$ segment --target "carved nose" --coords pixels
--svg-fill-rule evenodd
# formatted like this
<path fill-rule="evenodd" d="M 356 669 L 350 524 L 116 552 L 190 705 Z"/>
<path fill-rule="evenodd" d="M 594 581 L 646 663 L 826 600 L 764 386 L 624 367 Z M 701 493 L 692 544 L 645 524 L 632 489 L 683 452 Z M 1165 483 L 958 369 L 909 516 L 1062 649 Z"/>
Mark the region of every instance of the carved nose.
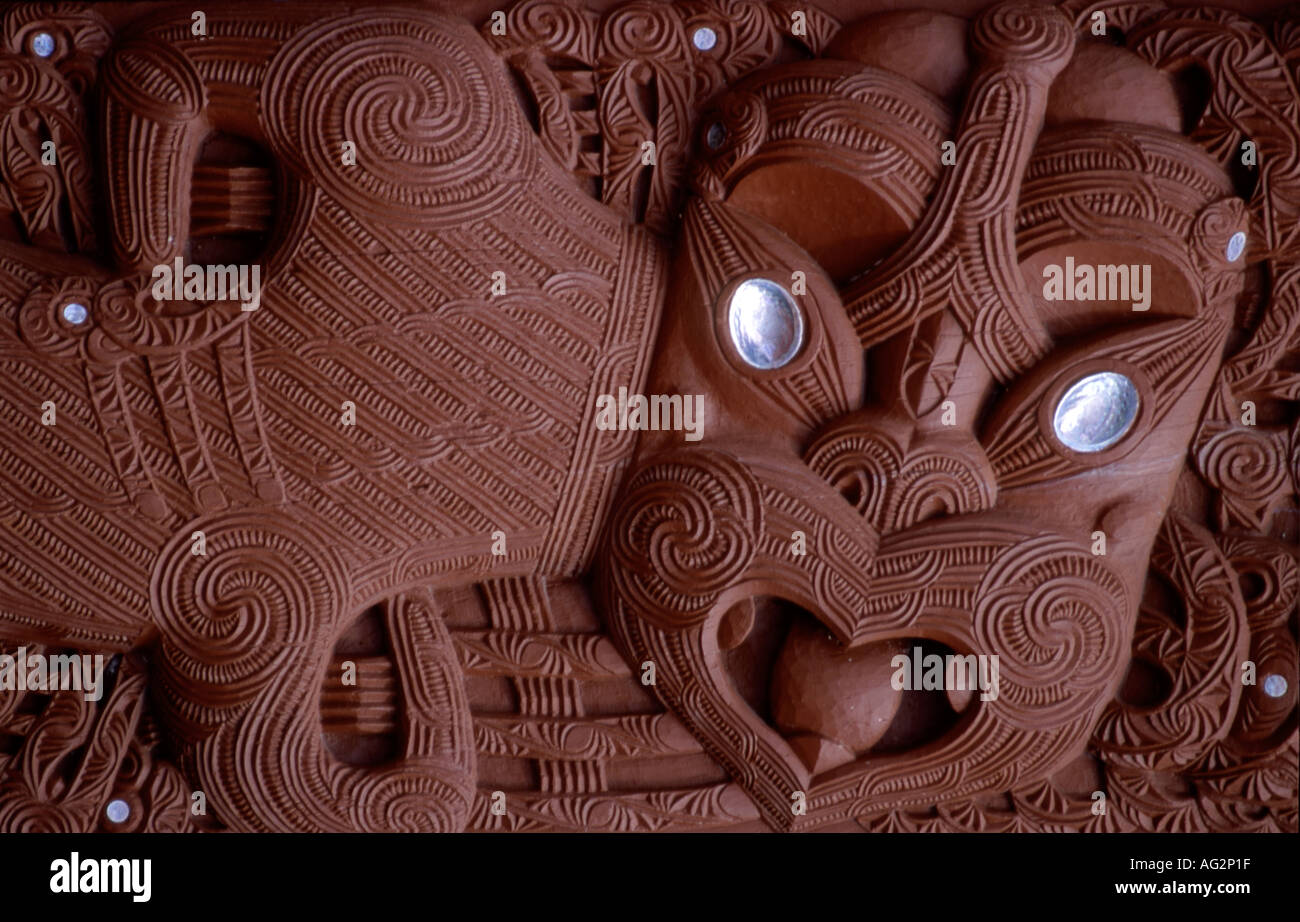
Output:
<path fill-rule="evenodd" d="M 903 531 L 921 521 L 944 515 L 956 515 L 992 509 L 997 498 L 997 478 L 981 446 L 969 432 L 955 428 L 919 428 L 914 421 L 879 411 L 859 411 L 839 418 L 814 439 L 804 457 L 809 468 L 841 493 L 881 536 Z"/>

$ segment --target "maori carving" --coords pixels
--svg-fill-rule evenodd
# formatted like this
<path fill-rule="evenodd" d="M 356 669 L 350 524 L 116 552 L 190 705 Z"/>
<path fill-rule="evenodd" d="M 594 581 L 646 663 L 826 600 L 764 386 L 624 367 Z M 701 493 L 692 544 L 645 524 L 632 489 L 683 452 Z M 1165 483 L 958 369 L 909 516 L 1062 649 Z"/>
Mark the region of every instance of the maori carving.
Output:
<path fill-rule="evenodd" d="M 400 1 L 360 8 L 255 2 L 207 11 L 201 35 L 186 9 L 127 3 L 0 4 L 0 412 L 0 462 L 0 831 L 1297 831 L 1300 681 L 1300 27 L 1292 17 L 1141 0 L 994 1 L 968 14 L 783 0 L 520 0 L 480 20 Z"/>

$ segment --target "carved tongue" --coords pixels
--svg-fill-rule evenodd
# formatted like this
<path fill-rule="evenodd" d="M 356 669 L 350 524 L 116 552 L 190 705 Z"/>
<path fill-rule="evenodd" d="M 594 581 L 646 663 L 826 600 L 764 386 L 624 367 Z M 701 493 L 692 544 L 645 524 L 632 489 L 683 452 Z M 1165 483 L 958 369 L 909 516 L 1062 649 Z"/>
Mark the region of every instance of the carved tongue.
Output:
<path fill-rule="evenodd" d="M 772 673 L 772 718 L 801 759 L 816 773 L 853 760 L 856 755 L 869 749 L 885 734 L 901 704 L 902 692 L 891 687 L 892 657 L 906 651 L 902 641 L 887 641 L 847 650 L 836 643 L 825 628 L 805 620 L 794 623 Z"/>

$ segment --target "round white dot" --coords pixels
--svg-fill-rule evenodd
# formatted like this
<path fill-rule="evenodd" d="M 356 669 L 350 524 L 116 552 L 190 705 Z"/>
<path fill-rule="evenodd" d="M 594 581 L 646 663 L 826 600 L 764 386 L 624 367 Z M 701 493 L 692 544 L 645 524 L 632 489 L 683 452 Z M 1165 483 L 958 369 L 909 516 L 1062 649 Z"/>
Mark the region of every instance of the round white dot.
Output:
<path fill-rule="evenodd" d="M 46 32 L 40 32 L 35 35 L 32 40 L 31 46 L 33 53 L 42 58 L 48 57 L 54 52 L 55 46 L 55 42 L 53 36 Z"/>
<path fill-rule="evenodd" d="M 121 799 L 116 799 L 109 802 L 106 807 L 106 815 L 110 822 L 117 824 L 125 822 L 130 816 L 131 811 L 128 803 Z"/>
<path fill-rule="evenodd" d="M 1263 683 L 1263 689 L 1266 695 L 1273 698 L 1281 698 L 1287 693 L 1288 685 L 1286 678 L 1279 674 L 1270 674 L 1265 679 Z"/>
<path fill-rule="evenodd" d="M 715 31 L 708 27 L 698 27 L 693 34 L 692 39 L 694 47 L 701 52 L 707 52 L 713 49 L 717 42 L 717 36 Z"/>
<path fill-rule="evenodd" d="M 85 322 L 88 316 L 88 310 L 84 305 L 78 302 L 70 302 L 65 304 L 62 310 L 62 315 L 65 321 L 73 325 L 79 325 Z"/>
<path fill-rule="evenodd" d="M 1060 399 L 1053 417 L 1053 428 L 1058 439 L 1069 448 L 1077 452 L 1090 453 L 1102 451 L 1118 442 L 1134 423 L 1139 407 L 1139 394 L 1131 380 L 1124 375 L 1112 372 L 1101 372 L 1084 376 L 1073 384 Z"/>
<path fill-rule="evenodd" d="M 735 290 L 730 299 L 728 311 L 728 327 L 732 341 L 741 358 L 750 366 L 764 370 L 780 368 L 791 361 L 802 347 L 804 332 L 803 314 L 791 294 L 779 284 L 764 278 L 745 279 Z"/>
<path fill-rule="evenodd" d="M 1232 235 L 1227 245 L 1225 254 L 1228 261 L 1233 262 L 1237 261 L 1242 255 L 1246 247 L 1247 239 L 1245 232 L 1238 231 Z"/>

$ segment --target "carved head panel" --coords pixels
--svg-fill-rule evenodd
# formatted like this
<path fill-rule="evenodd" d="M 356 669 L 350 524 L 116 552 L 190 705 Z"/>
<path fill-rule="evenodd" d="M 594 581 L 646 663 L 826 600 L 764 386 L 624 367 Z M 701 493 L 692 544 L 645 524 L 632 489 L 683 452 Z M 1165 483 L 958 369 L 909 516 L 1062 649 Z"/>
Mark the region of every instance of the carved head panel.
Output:
<path fill-rule="evenodd" d="M 1296 825 L 1297 380 L 1300 178 L 1295 72 L 1300 34 L 1224 12 L 1116 5 L 1097 20 L 1084 4 L 995 3 L 971 19 L 922 11 L 867 15 L 757 2 L 631 3 L 597 14 L 574 3 L 527 0 L 480 25 L 401 4 L 361 12 L 259 4 L 204 18 L 58 5 L 5 12 L 1 100 L 1 408 L 16 437 L 0 454 L 0 638 L 35 655 L 67 650 L 110 657 L 115 678 L 102 704 L 55 690 L 37 718 L 0 697 L 0 726 L 18 740 L 0 764 L 0 827 L 309 829 L 682 828 L 1286 828 Z M 41 738 L 80 725 L 61 747 L 101 767 L 68 789 L 40 765 Z M 136 819 L 104 821 L 109 797 L 128 803 Z M 186 812 L 192 791 L 203 790 L 211 817 Z M 1268 153 L 1241 167 L 1243 140 Z"/>

